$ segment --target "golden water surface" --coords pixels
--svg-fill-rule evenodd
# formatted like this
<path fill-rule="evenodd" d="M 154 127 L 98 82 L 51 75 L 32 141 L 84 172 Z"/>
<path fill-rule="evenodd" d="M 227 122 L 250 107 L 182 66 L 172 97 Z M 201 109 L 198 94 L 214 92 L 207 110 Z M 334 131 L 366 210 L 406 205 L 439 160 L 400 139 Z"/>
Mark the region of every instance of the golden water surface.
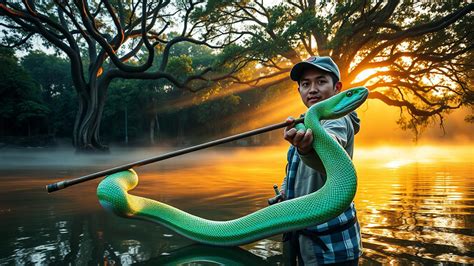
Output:
<path fill-rule="evenodd" d="M 105 212 L 97 202 L 95 191 L 98 181 L 92 181 L 49 195 L 44 192 L 44 185 L 65 177 L 75 177 L 121 163 L 142 159 L 165 151 L 152 149 L 144 151 L 117 149 L 111 155 L 80 157 L 69 151 L 0 153 L 3 164 L 0 168 L 1 181 L 0 186 L 0 232 L 3 236 L 0 241 L 0 264 L 45 264 L 54 262 L 91 263 L 117 263 L 128 264 L 138 262 L 160 263 L 163 258 L 169 260 L 184 258 L 215 251 L 198 246 L 167 229 L 151 223 L 120 218 Z M 474 184 L 473 178 L 474 146 L 356 147 L 354 161 L 358 174 L 358 190 L 355 201 L 362 230 L 364 253 L 361 264 L 388 263 L 402 264 L 411 263 L 430 264 L 440 262 L 474 263 Z M 162 201 L 202 217 L 219 220 L 233 219 L 265 207 L 269 198 L 273 196 L 272 184 L 280 184 L 285 173 L 286 146 L 279 147 L 243 148 L 221 147 L 180 157 L 138 169 L 140 183 L 133 193 Z M 218 251 L 229 262 L 245 258 L 248 264 L 280 265 L 282 261 L 280 236 L 276 236 L 238 248 Z"/>

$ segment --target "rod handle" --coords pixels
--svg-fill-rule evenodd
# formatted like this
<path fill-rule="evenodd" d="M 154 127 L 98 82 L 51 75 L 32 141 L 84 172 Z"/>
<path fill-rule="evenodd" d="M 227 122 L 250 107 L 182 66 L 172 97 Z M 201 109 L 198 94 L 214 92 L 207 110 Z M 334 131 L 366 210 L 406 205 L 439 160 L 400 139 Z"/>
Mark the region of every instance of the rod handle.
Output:
<path fill-rule="evenodd" d="M 273 188 L 275 192 L 276 196 L 280 195 L 280 191 L 278 189 L 278 185 L 274 184 L 273 187 Z"/>
<path fill-rule="evenodd" d="M 46 189 L 48 193 L 51 193 L 64 188 L 67 187 L 67 183 L 64 181 L 60 181 L 55 183 L 46 185 Z"/>

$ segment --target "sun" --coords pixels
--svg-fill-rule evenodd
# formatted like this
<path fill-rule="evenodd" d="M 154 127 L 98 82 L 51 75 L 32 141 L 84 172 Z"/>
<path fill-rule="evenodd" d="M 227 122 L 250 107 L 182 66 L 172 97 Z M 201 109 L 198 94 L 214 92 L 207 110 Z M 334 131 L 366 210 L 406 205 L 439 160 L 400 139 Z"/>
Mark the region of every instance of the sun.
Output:
<path fill-rule="evenodd" d="M 389 69 L 386 67 L 382 67 L 380 68 L 374 68 L 366 69 L 360 72 L 355 78 L 353 82 L 356 83 L 365 81 L 365 85 L 367 85 L 367 83 L 373 78 L 378 76 L 374 75 L 377 74 L 377 73 L 386 71 Z"/>

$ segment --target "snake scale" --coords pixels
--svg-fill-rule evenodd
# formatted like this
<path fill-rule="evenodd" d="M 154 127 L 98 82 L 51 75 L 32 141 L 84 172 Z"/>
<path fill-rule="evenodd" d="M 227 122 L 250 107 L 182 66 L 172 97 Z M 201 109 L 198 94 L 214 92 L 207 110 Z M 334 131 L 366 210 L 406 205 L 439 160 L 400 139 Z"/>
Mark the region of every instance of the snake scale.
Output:
<path fill-rule="evenodd" d="M 321 189 L 308 195 L 269 206 L 239 218 L 226 221 L 217 221 L 205 219 L 180 210 L 167 204 L 150 199 L 132 195 L 128 192 L 138 185 L 138 176 L 132 169 L 107 176 L 98 186 L 97 193 L 100 204 L 106 209 L 122 217 L 143 219 L 158 223 L 167 227 L 184 236 L 201 243 L 222 246 L 235 246 L 250 243 L 270 236 L 289 231 L 297 230 L 328 221 L 343 212 L 352 201 L 356 193 L 357 179 L 355 168 L 350 158 L 345 151 L 320 125 L 320 120 L 336 119 L 350 113 L 361 105 L 366 99 L 369 91 L 364 87 L 356 87 L 335 95 L 310 107 L 305 115 L 304 124 L 297 125 L 297 129 L 311 128 L 314 136 L 313 147 L 319 156 L 325 168 L 327 176 L 326 182 Z"/>

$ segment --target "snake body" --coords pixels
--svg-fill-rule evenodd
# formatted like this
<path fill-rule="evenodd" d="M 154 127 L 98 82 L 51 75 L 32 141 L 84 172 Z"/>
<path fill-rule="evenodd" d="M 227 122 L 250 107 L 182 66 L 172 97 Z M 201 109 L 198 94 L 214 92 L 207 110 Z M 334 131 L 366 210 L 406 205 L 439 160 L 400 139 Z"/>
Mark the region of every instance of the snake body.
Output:
<path fill-rule="evenodd" d="M 132 169 L 107 176 L 98 186 L 97 193 L 100 203 L 104 208 L 124 217 L 149 220 L 163 225 L 190 239 L 207 244 L 223 246 L 235 246 L 250 243 L 270 236 L 289 231 L 297 230 L 328 221 L 346 210 L 356 194 L 357 180 L 356 171 L 351 160 L 345 151 L 320 125 L 320 120 L 334 119 L 344 116 L 359 107 L 366 99 L 369 91 L 364 87 L 358 87 L 340 93 L 316 104 L 309 108 L 304 118 L 304 126 L 300 124 L 298 128 L 311 128 L 314 136 L 313 147 L 319 156 L 325 168 L 327 176 L 326 182 L 321 189 L 308 195 L 272 205 L 242 217 L 226 221 L 217 221 L 205 219 L 180 210 L 167 204 L 150 199 L 132 195 L 127 192 L 138 184 L 138 177 Z"/>

